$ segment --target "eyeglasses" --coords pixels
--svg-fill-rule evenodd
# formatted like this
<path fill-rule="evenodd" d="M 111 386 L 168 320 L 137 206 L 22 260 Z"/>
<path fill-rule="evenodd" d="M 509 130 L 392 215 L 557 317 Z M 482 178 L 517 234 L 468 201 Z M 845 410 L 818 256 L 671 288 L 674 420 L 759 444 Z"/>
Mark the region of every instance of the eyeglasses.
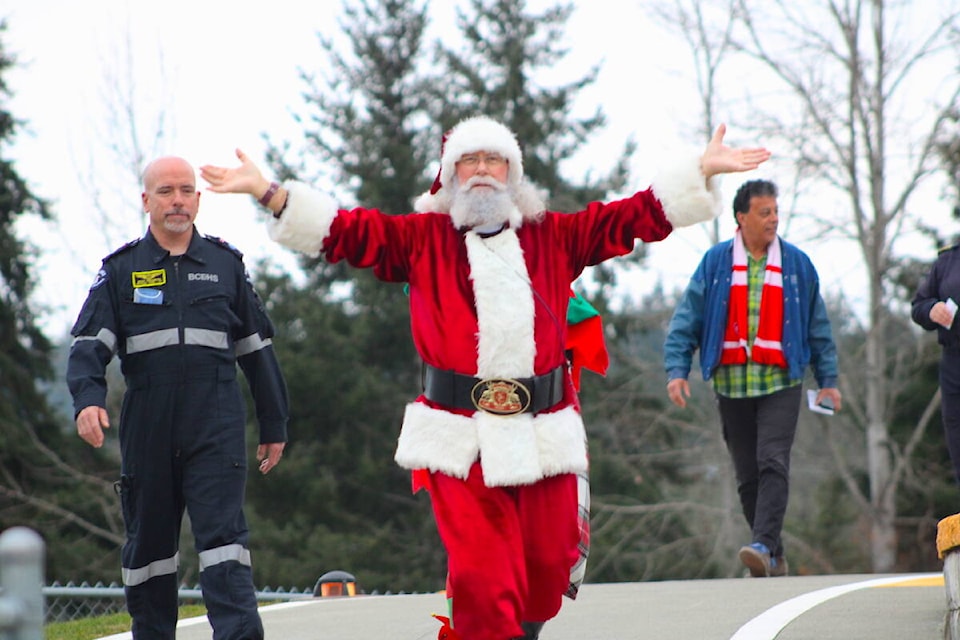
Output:
<path fill-rule="evenodd" d="M 499 168 L 508 162 L 502 155 L 494 153 L 492 154 L 472 153 L 463 155 L 456 163 L 468 167 L 476 167 L 483 161 L 488 168 Z"/>

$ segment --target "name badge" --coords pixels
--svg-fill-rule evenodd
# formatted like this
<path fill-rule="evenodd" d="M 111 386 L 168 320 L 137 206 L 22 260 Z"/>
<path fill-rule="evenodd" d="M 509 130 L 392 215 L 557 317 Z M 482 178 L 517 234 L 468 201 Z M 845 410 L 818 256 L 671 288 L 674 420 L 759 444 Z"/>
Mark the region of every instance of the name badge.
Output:
<path fill-rule="evenodd" d="M 160 305 L 163 301 L 163 291 L 158 289 L 146 288 L 138 288 L 134 290 L 133 299 L 134 303 Z"/>

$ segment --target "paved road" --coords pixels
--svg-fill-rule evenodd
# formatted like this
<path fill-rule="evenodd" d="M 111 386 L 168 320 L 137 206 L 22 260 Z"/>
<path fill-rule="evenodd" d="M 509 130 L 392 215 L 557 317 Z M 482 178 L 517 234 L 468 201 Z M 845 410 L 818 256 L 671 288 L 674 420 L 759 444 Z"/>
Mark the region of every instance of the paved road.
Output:
<path fill-rule="evenodd" d="M 541 640 L 774 640 L 960 640 L 948 615 L 942 574 L 869 575 L 806 576 L 771 579 L 698 580 L 584 585 L 576 602 L 566 600 L 559 615 L 544 628 Z M 440 625 L 430 615 L 445 612 L 445 596 L 439 594 L 368 596 L 317 599 L 266 606 L 261 610 L 268 640 L 435 640 Z M 211 640 L 211 631 L 205 618 L 181 620 L 177 640 Z M 129 640 L 130 634 L 118 634 L 108 640 Z"/>

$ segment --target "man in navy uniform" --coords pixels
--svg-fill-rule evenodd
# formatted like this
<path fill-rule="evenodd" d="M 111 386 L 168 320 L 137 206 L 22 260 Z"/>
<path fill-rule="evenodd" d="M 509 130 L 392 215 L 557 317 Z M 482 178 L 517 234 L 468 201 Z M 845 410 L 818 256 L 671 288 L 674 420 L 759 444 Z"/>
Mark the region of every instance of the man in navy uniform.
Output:
<path fill-rule="evenodd" d="M 121 474 L 119 489 L 127 536 L 122 552 L 122 572 L 133 635 L 137 640 L 174 639 L 177 619 L 179 540 L 184 509 L 189 514 L 200 561 L 200 584 L 215 640 L 259 640 L 263 635 L 252 576 L 247 525 L 243 511 L 246 478 L 245 405 L 237 379 L 237 363 L 243 371 L 255 403 L 260 432 L 257 460 L 264 475 L 278 464 L 285 445 L 288 404 L 286 386 L 272 346 L 273 327 L 247 275 L 240 252 L 222 240 L 199 234 L 194 225 L 200 201 L 193 167 L 180 157 L 161 157 L 144 170 L 142 201 L 150 220 L 147 233 L 106 257 L 72 330 L 73 340 L 67 367 L 67 380 L 73 399 L 78 435 L 94 447 L 102 446 L 109 419 L 106 409 L 106 366 L 118 354 L 126 385 L 120 422 Z"/>
<path fill-rule="evenodd" d="M 937 330 L 937 341 L 941 348 L 941 358 L 939 364 L 939 381 L 941 393 L 941 415 L 948 451 L 952 464 L 955 481 L 960 487 L 960 356 L 960 322 L 956 322 L 957 302 L 960 297 L 960 245 L 955 244 L 939 250 L 936 260 L 916 291 L 911 303 L 911 317 L 916 324 L 928 331 Z"/>

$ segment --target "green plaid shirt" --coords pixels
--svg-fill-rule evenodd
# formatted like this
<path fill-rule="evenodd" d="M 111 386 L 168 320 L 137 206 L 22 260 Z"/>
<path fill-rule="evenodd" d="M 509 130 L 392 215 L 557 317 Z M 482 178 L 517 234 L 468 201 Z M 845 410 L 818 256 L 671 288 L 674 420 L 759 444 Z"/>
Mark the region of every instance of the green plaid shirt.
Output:
<path fill-rule="evenodd" d="M 722 365 L 717 368 L 713 377 L 714 390 L 720 395 L 732 398 L 746 398 L 764 396 L 801 383 L 801 380 L 791 380 L 787 369 L 772 365 L 760 365 L 748 358 L 747 363 L 743 365 Z M 752 346 L 758 328 L 761 299 L 766 262 L 766 256 L 758 260 L 748 254 L 748 343 Z"/>

